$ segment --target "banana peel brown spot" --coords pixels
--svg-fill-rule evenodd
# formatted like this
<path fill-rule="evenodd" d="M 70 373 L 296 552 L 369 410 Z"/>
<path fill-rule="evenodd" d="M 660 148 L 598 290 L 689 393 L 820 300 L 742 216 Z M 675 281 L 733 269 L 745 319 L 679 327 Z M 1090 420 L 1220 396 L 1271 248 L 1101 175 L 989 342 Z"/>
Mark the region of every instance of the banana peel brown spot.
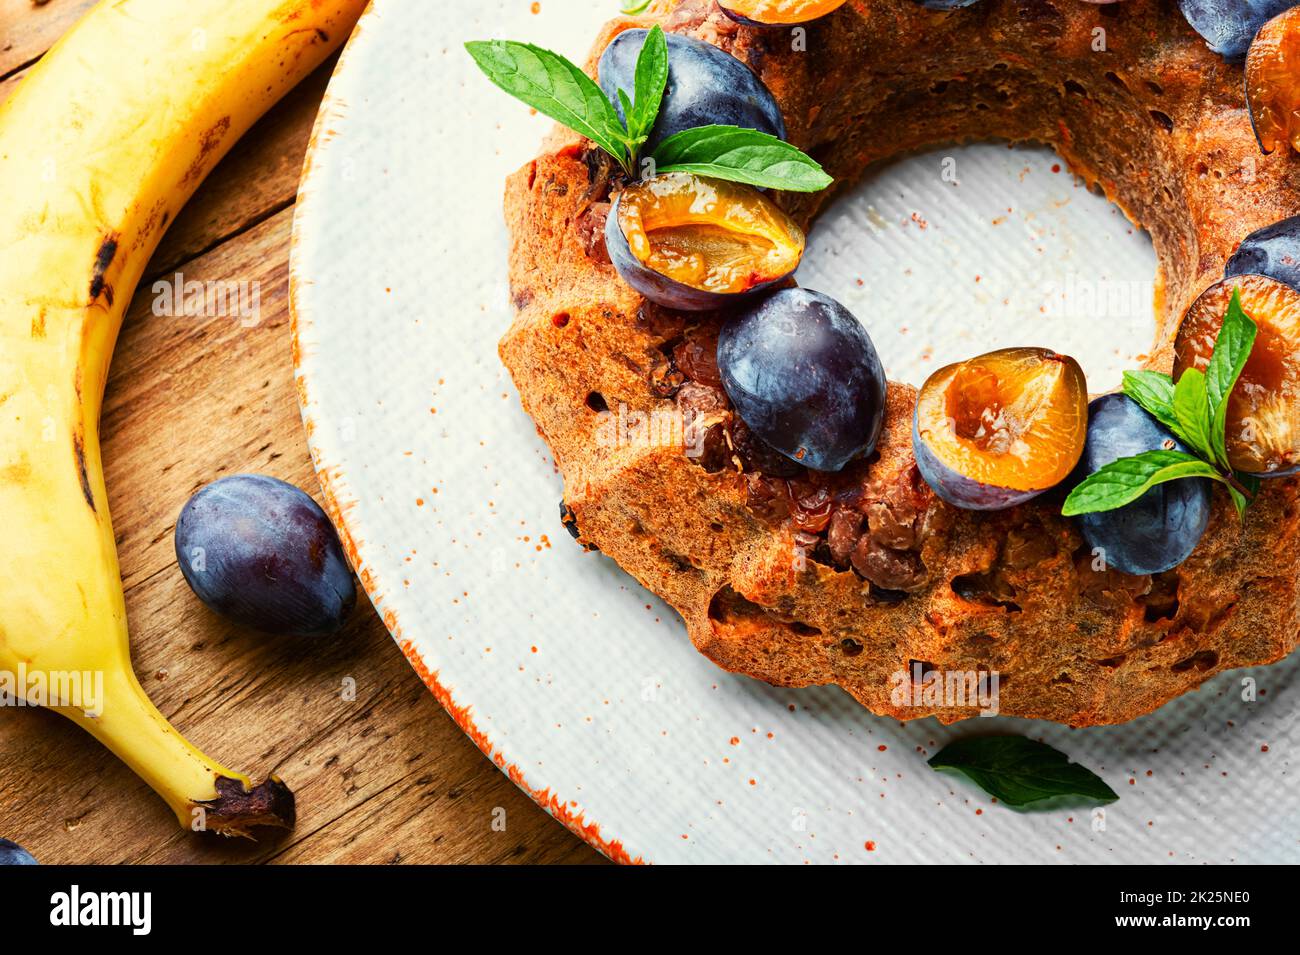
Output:
<path fill-rule="evenodd" d="M 111 233 L 103 238 L 95 257 L 90 286 L 90 299 L 93 303 L 103 296 L 110 307 L 113 303 L 113 291 L 111 286 L 107 283 L 106 274 L 114 260 L 118 251 L 119 239 L 117 233 Z"/>
<path fill-rule="evenodd" d="M 6 465 L 0 468 L 0 484 L 26 484 L 32 479 L 33 469 L 30 462 L 25 457 L 16 463 Z"/>
<path fill-rule="evenodd" d="M 97 511 L 92 490 L 90 485 L 85 457 L 85 450 L 84 433 L 79 427 L 73 434 L 74 453 L 82 492 L 87 503 L 93 512 Z"/>
<path fill-rule="evenodd" d="M 208 167 L 212 154 L 218 150 L 231 127 L 231 117 L 227 114 L 200 135 L 199 153 L 182 178 L 181 184 L 185 186 L 197 183 L 204 175 Z"/>
<path fill-rule="evenodd" d="M 137 251 L 150 241 L 155 233 L 165 227 L 168 216 L 166 207 L 167 199 L 158 199 L 150 209 L 132 244 L 132 252 Z"/>
<path fill-rule="evenodd" d="M 286 41 L 304 34 L 310 35 L 310 39 L 306 46 L 298 45 L 293 48 L 293 62 L 297 63 L 302 57 L 305 50 L 320 41 L 328 42 L 328 35 L 318 28 L 303 27 L 304 28 L 291 31 L 285 34 Z M 286 59 L 281 59 L 278 64 L 283 68 L 286 63 Z"/>
<path fill-rule="evenodd" d="M 271 14 L 271 19 L 286 23 L 292 22 L 301 18 L 303 12 L 300 0 L 287 0 L 282 6 Z"/>
<path fill-rule="evenodd" d="M 43 339 L 46 335 L 46 325 L 47 309 L 43 306 L 36 317 L 32 319 L 31 326 L 31 337 L 34 339 Z"/>
<path fill-rule="evenodd" d="M 249 830 L 258 827 L 271 827 L 292 829 L 296 821 L 295 799 L 291 790 L 276 776 L 272 776 L 260 784 L 249 788 L 240 780 L 219 776 L 214 783 L 218 795 L 213 800 L 196 801 L 195 806 L 205 809 L 207 829 L 226 835 L 253 838 Z"/>

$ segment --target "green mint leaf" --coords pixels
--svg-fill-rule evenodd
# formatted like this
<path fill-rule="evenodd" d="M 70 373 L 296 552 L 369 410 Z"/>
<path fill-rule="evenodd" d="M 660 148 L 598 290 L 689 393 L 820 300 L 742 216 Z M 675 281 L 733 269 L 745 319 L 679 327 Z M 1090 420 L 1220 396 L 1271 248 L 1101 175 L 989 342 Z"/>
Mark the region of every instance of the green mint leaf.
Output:
<path fill-rule="evenodd" d="M 731 126 L 711 125 L 684 130 L 668 138 L 655 149 L 653 156 L 658 173 L 685 172 L 767 188 L 804 192 L 820 191 L 834 182 L 816 161 L 796 148 L 773 136 L 759 131 Z"/>
<path fill-rule="evenodd" d="M 625 15 L 635 15 L 644 12 L 650 5 L 653 0 L 643 0 L 639 3 L 634 3 L 627 7 L 620 8 L 621 13 Z"/>
<path fill-rule="evenodd" d="M 1119 799 L 1118 795 L 1098 776 L 1087 768 L 1070 761 L 1067 755 L 1044 743 L 1019 736 L 990 736 L 960 739 L 950 743 L 927 762 L 933 768 L 955 770 L 962 773 L 991 795 L 1008 805 L 1018 807 L 1057 796 L 1076 796 L 1107 803 Z"/>
<path fill-rule="evenodd" d="M 1178 434 L 1198 453 L 1208 461 L 1216 461 L 1211 434 L 1212 422 L 1204 372 L 1189 367 L 1183 373 L 1174 388 L 1173 409 L 1178 426 Z"/>
<path fill-rule="evenodd" d="M 1259 493 L 1261 489 L 1261 481 L 1258 477 L 1240 472 L 1233 472 L 1231 480 L 1224 481 L 1231 498 L 1240 518 L 1244 519 L 1245 512 L 1249 505 Z"/>
<path fill-rule="evenodd" d="M 1154 371 L 1144 370 L 1142 371 L 1124 371 L 1123 376 L 1123 392 L 1169 429 L 1177 432 L 1178 425 L 1173 408 L 1174 385 L 1170 375 Z"/>
<path fill-rule="evenodd" d="M 629 117 L 633 114 L 634 105 L 627 92 L 620 88 L 616 92 L 624 117 Z M 633 142 L 637 142 L 636 136 L 629 130 L 629 139 Z"/>
<path fill-rule="evenodd" d="M 1173 450 L 1152 450 L 1139 455 L 1119 459 L 1101 468 L 1076 486 L 1066 498 L 1062 510 L 1064 517 L 1115 509 L 1135 501 L 1153 487 L 1169 481 L 1191 477 L 1203 477 L 1224 482 L 1224 476 L 1210 464 L 1192 455 Z"/>
<path fill-rule="evenodd" d="M 1223 468 L 1229 467 L 1226 448 L 1226 422 L 1229 398 L 1252 351 L 1257 335 L 1257 327 L 1243 310 L 1238 289 L 1234 289 L 1233 294 L 1217 337 L 1212 355 L 1205 372 L 1209 409 L 1212 425 L 1211 434 L 1214 457 Z"/>
<path fill-rule="evenodd" d="M 560 55 L 533 45 L 511 41 L 470 41 L 465 47 L 484 74 L 496 85 L 511 95 L 590 140 L 626 166 L 630 164 L 625 132 L 611 103 L 593 80 L 580 68 Z"/>
<path fill-rule="evenodd" d="M 645 142 L 657 119 L 667 84 L 669 69 L 667 41 L 662 28 L 656 24 L 648 34 L 638 57 L 635 72 L 635 101 L 631 108 L 624 102 L 624 114 L 627 118 L 628 134 L 636 148 Z M 626 100 L 622 90 L 619 90 L 620 100 Z"/>
<path fill-rule="evenodd" d="M 1245 513 L 1250 503 L 1248 498 L 1244 495 L 1235 487 L 1225 482 L 1227 490 L 1240 518 L 1244 519 Z"/>

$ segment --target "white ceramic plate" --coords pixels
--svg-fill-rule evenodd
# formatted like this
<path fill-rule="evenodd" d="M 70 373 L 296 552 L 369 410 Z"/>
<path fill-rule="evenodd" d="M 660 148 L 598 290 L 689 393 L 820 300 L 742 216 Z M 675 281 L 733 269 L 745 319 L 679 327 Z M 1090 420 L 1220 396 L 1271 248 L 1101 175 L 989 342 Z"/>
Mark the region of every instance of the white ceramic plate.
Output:
<path fill-rule="evenodd" d="M 376 1 L 344 55 L 323 107 L 297 210 L 292 268 L 296 363 L 303 414 L 323 488 L 373 602 L 420 674 L 481 748 L 552 813 L 616 860 L 665 862 L 1255 862 L 1300 860 L 1296 709 L 1297 661 L 1228 675 L 1129 726 L 1081 730 L 996 718 L 944 728 L 930 719 L 904 724 L 871 716 L 837 689 L 782 690 L 722 672 L 694 652 L 676 616 L 604 558 L 576 548 L 557 520 L 562 483 L 496 356 L 496 341 L 509 322 L 501 202 L 503 177 L 532 157 L 548 125 L 482 79 L 461 47 L 465 39 L 525 38 L 580 59 L 614 2 L 500 0 Z M 1149 343 L 1153 257 L 1148 243 L 1107 204 L 1076 185 L 1049 151 L 986 145 L 926 153 L 873 174 L 820 221 L 799 278 L 866 314 L 891 316 L 869 325 L 893 378 L 917 381 L 943 362 L 1000 345 L 1043 343 L 1080 356 L 1095 391 L 1110 387 Z M 932 772 L 924 758 L 954 736 L 996 729 L 1039 736 L 1100 773 L 1123 797 L 1103 811 L 1075 806 L 1019 813 L 998 805 L 963 780 Z M 1112 303 L 1100 337 L 1089 300 L 1099 293 Z M 1242 701 L 1243 680 L 1259 689 L 1256 703 Z"/>

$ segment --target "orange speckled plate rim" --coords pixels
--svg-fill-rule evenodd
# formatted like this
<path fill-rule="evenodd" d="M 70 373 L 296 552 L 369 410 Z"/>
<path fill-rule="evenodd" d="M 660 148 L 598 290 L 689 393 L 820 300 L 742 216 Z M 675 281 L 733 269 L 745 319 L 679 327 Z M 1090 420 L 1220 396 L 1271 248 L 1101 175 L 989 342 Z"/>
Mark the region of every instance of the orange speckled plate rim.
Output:
<path fill-rule="evenodd" d="M 324 500 L 324 507 L 337 530 L 348 557 L 367 596 L 412 667 L 446 711 L 477 747 L 525 793 L 576 835 L 614 861 L 623 864 L 644 864 L 641 856 L 632 857 L 620 840 L 604 834 L 600 824 L 569 808 L 570 802 L 546 787 L 533 786 L 518 765 L 509 761 L 475 722 L 469 705 L 457 702 L 452 689 L 441 680 L 438 671 L 430 667 L 412 640 L 405 637 L 396 610 L 382 599 L 384 590 L 373 568 L 363 558 L 364 541 L 348 521 L 355 502 L 342 467 L 331 461 L 317 440 L 312 408 L 313 385 L 303 363 L 302 329 L 313 322 L 300 291 L 306 279 L 299 273 L 299 224 L 306 219 L 312 203 L 316 151 L 326 145 L 338 134 L 331 124 L 346 111 L 346 102 L 332 93 L 335 80 L 344 74 L 355 55 L 354 47 L 375 13 L 373 0 L 357 24 L 340 57 L 313 126 L 296 197 L 290 255 L 289 284 L 290 332 L 295 389 L 308 445 Z"/>

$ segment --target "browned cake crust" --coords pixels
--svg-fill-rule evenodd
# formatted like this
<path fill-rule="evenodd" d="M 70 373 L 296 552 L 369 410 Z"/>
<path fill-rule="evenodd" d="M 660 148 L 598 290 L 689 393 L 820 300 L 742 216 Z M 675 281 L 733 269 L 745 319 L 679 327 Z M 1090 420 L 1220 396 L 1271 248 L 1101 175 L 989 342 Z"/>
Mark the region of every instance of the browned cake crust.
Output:
<path fill-rule="evenodd" d="M 1242 525 L 1220 489 L 1209 529 L 1192 557 L 1174 571 L 1148 578 L 1101 570 L 1070 521 L 1059 516 L 1059 493 L 999 514 L 959 511 L 937 500 L 917 474 L 909 436 L 915 389 L 892 383 L 879 453 L 831 477 L 763 459 L 730 411 L 710 354 L 719 316 L 669 312 L 647 303 L 616 276 L 600 241 L 610 185 L 607 166 L 576 137 L 561 129 L 506 185 L 511 287 L 517 315 L 499 350 L 539 431 L 553 449 L 580 535 L 678 610 L 696 647 L 723 668 L 786 687 L 838 683 L 871 711 L 905 720 L 932 714 L 947 722 L 975 715 L 971 707 L 899 705 L 890 692 L 908 669 L 999 672 L 1001 713 L 1081 725 L 1123 722 L 1148 712 L 1226 669 L 1278 661 L 1297 643 L 1297 488 L 1296 479 L 1271 480 Z M 737 27 L 708 0 L 657 0 L 648 17 L 615 20 L 598 38 L 590 66 L 617 31 L 656 22 L 718 45 L 752 66 L 775 93 L 794 143 L 816 157 L 843 187 L 874 162 L 927 144 L 993 137 L 1046 142 L 1152 234 L 1160 262 L 1159 327 L 1149 366 L 1168 371 L 1177 324 L 1195 294 L 1222 275 L 1225 260 L 1247 233 L 1298 211 L 1300 165 L 1289 151 L 1260 156 L 1243 102 L 1241 67 L 1223 64 L 1187 26 L 1172 0 L 1135 0 L 1107 7 L 1067 0 L 988 0 L 948 14 L 929 12 L 908 0 L 856 0 L 807 28 L 806 52 L 791 52 L 789 33 Z M 679 441 L 616 440 L 605 408 L 663 424 L 675 411 L 700 412 L 704 454 L 688 457 Z M 782 204 L 805 226 L 831 195 L 781 196 Z"/>

